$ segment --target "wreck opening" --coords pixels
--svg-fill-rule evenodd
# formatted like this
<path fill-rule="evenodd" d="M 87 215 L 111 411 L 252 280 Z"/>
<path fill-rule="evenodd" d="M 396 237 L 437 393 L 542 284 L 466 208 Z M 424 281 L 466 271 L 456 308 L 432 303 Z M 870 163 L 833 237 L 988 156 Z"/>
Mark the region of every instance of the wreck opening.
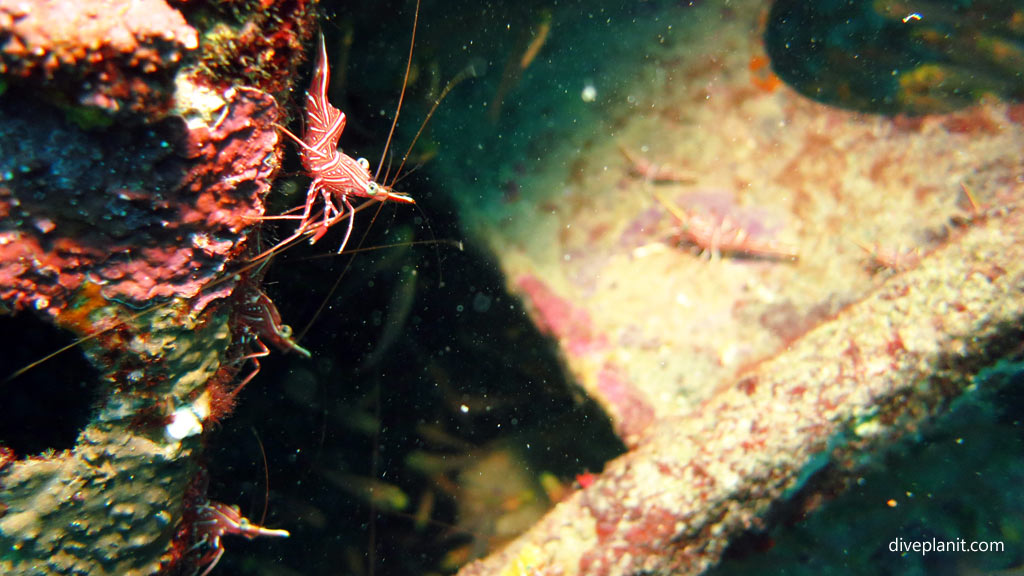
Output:
<path fill-rule="evenodd" d="M 558 360 L 554 343 L 531 323 L 519 299 L 507 291 L 507 282 L 492 259 L 471 244 L 465 251 L 450 251 L 428 243 L 358 253 L 339 288 L 301 343 L 312 351 L 313 359 L 274 353 L 262 361 L 263 370 L 244 391 L 242 402 L 210 443 L 210 498 L 238 501 L 244 514 L 258 521 L 268 497 L 267 525 L 287 528 L 293 536 L 261 552 L 261 543 L 222 560 L 223 567 L 252 560 L 286 562 L 289 569 L 308 574 L 344 573 L 409 574 L 448 573 L 469 560 L 482 556 L 531 526 L 551 506 L 570 495 L 609 460 L 625 452 L 605 412 L 579 390 Z M 299 248 L 268 272 L 267 291 L 298 334 L 315 311 L 329 286 L 346 265 L 346 258 L 303 258 Z M 422 231 L 401 224 L 388 231 L 380 224 L 371 229 L 365 245 L 378 246 L 407 242 Z M 420 180 L 416 196 L 429 205 L 428 214 L 448 214 L 451 209 Z M 437 219 L 431 223 L 435 237 L 457 237 L 454 223 Z M 264 484 L 264 465 L 253 429 L 266 452 L 270 492 Z M 232 542 L 233 550 L 242 550 L 246 542 Z M 291 281 L 274 282 L 282 274 Z"/>
<path fill-rule="evenodd" d="M 78 349 L 71 349 L 1 384 L 8 390 L 17 388 L 17 394 L 5 394 L 4 417 L 0 419 L 0 445 L 12 449 L 20 456 L 30 456 L 50 450 L 59 451 L 72 448 L 78 435 L 86 424 L 93 409 L 95 395 L 95 383 L 98 373 Z M 0 346 L 5 351 L 0 356 L 0 374 L 7 378 L 30 362 L 58 350 L 74 341 L 73 335 L 54 326 L 31 314 L 21 313 L 9 316 L 0 316 Z"/>

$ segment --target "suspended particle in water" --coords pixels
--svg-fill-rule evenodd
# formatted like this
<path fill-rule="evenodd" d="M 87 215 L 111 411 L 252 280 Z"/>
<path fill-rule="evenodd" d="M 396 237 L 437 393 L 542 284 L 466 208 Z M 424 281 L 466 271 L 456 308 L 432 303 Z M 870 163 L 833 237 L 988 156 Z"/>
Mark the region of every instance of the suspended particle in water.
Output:
<path fill-rule="evenodd" d="M 597 92 L 596 88 L 591 81 L 587 80 L 581 94 L 581 98 L 584 102 L 589 103 L 596 101 L 597 96 Z"/>

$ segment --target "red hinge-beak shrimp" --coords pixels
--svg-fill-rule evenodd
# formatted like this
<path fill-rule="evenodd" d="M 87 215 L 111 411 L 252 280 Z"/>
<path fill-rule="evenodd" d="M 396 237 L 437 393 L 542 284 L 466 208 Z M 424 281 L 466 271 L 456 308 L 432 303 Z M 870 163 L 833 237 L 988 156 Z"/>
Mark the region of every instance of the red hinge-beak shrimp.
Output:
<path fill-rule="evenodd" d="M 346 124 L 346 115 L 327 100 L 330 72 L 324 38 L 321 32 L 319 39 L 317 67 L 305 102 L 306 126 L 303 139 L 299 138 L 284 127 L 279 128 L 300 146 L 302 164 L 312 178 L 298 228 L 291 239 L 309 233 L 316 220 L 321 219 L 309 242 L 315 243 L 334 225 L 344 218 L 348 219 L 347 231 L 337 253 L 344 251 L 352 232 L 355 212 L 350 197 L 371 198 L 382 202 L 393 201 L 408 204 L 416 203 L 410 196 L 392 191 L 390 187 L 377 182 L 369 171 L 369 162 L 364 158 L 354 159 L 337 149 L 338 142 Z M 315 215 L 313 210 L 318 198 L 323 198 L 323 209 Z"/>
<path fill-rule="evenodd" d="M 656 164 L 645 158 L 631 151 L 620 143 L 618 147 L 621 153 L 628 163 L 628 170 L 630 175 L 641 179 L 646 183 L 662 184 L 667 183 L 691 184 L 697 180 L 697 175 L 692 172 L 678 170 L 666 164 Z"/>
<path fill-rule="evenodd" d="M 221 542 L 222 537 L 227 534 L 241 535 L 250 540 L 259 537 L 273 537 L 286 538 L 291 535 L 287 530 L 279 529 L 270 529 L 256 524 L 242 516 L 238 507 L 207 501 L 199 507 L 195 528 L 197 536 L 197 547 L 202 546 L 208 547 L 208 551 L 200 558 L 198 563 L 200 567 L 207 566 L 199 576 L 206 576 L 212 572 L 226 551 Z"/>
<path fill-rule="evenodd" d="M 756 237 L 738 223 L 726 217 L 719 217 L 684 210 L 660 194 L 654 194 L 655 198 L 679 222 L 673 234 L 677 240 L 696 246 L 704 254 L 713 259 L 717 259 L 723 254 L 730 254 L 754 258 L 784 261 L 796 261 L 799 256 L 795 249 L 772 241 Z"/>

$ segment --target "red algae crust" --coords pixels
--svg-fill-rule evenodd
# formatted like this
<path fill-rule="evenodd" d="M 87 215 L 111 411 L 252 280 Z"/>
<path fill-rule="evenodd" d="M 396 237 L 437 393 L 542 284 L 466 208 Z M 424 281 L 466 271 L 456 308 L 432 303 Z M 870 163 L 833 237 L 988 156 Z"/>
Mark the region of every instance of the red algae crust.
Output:
<path fill-rule="evenodd" d="M 0 192 L 0 297 L 16 310 L 31 308 L 57 316 L 72 295 L 86 280 L 98 286 L 104 299 L 138 306 L 166 297 L 191 298 L 225 270 L 227 262 L 239 256 L 246 248 L 244 233 L 263 215 L 262 197 L 269 191 L 269 177 L 277 166 L 276 103 L 268 96 L 253 89 L 231 89 L 222 120 L 215 126 L 189 130 L 180 119 L 170 119 L 158 125 L 93 134 L 53 120 L 46 111 L 28 106 L 16 115 L 0 110 L 0 130 L 3 134 Z M 70 146 L 52 146 L 54 139 Z"/>
<path fill-rule="evenodd" d="M 162 0 L 38 0 L 31 2 L 16 0 L 0 0 L 0 73 L 10 81 L 36 88 L 43 87 L 72 88 L 73 102 L 114 112 L 162 112 L 169 108 L 173 74 L 184 54 L 198 46 L 197 32 L 186 23 L 182 15 Z"/>

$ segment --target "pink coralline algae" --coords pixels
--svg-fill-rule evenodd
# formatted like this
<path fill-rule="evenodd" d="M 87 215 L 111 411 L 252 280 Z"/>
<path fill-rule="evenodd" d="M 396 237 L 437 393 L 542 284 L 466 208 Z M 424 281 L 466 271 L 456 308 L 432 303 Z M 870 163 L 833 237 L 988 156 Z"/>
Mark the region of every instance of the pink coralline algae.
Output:
<path fill-rule="evenodd" d="M 111 112 L 164 111 L 169 105 L 173 74 L 184 53 L 199 46 L 197 32 L 187 24 L 181 14 L 161 0 L 111 0 L 107 1 L 43 0 L 32 2 L 0 0 L 0 74 L 10 81 L 35 88 L 46 87 L 60 88 L 62 98 L 67 96 L 75 103 L 99 107 Z"/>
<path fill-rule="evenodd" d="M 565 346 L 577 354 L 583 354 L 590 350 L 607 347 L 607 340 L 593 328 L 588 312 L 557 295 L 553 290 L 534 275 L 523 275 L 517 282 L 517 287 L 528 296 L 530 304 L 536 313 L 536 322 L 542 331 L 562 341 Z"/>
<path fill-rule="evenodd" d="M 579 360 L 576 370 L 595 374 L 595 386 L 590 392 L 612 416 L 617 432 L 627 445 L 635 446 L 655 416 L 655 410 L 643 393 L 629 380 L 625 372 L 611 359 L 607 358 L 605 353 L 609 348 L 608 338 L 594 327 L 588 311 L 561 297 L 549 286 L 536 276 L 528 274 L 520 277 L 515 284 L 533 312 L 534 320 L 542 331 L 556 339 L 570 356 Z M 589 379 L 587 374 L 581 374 L 581 379 Z"/>

